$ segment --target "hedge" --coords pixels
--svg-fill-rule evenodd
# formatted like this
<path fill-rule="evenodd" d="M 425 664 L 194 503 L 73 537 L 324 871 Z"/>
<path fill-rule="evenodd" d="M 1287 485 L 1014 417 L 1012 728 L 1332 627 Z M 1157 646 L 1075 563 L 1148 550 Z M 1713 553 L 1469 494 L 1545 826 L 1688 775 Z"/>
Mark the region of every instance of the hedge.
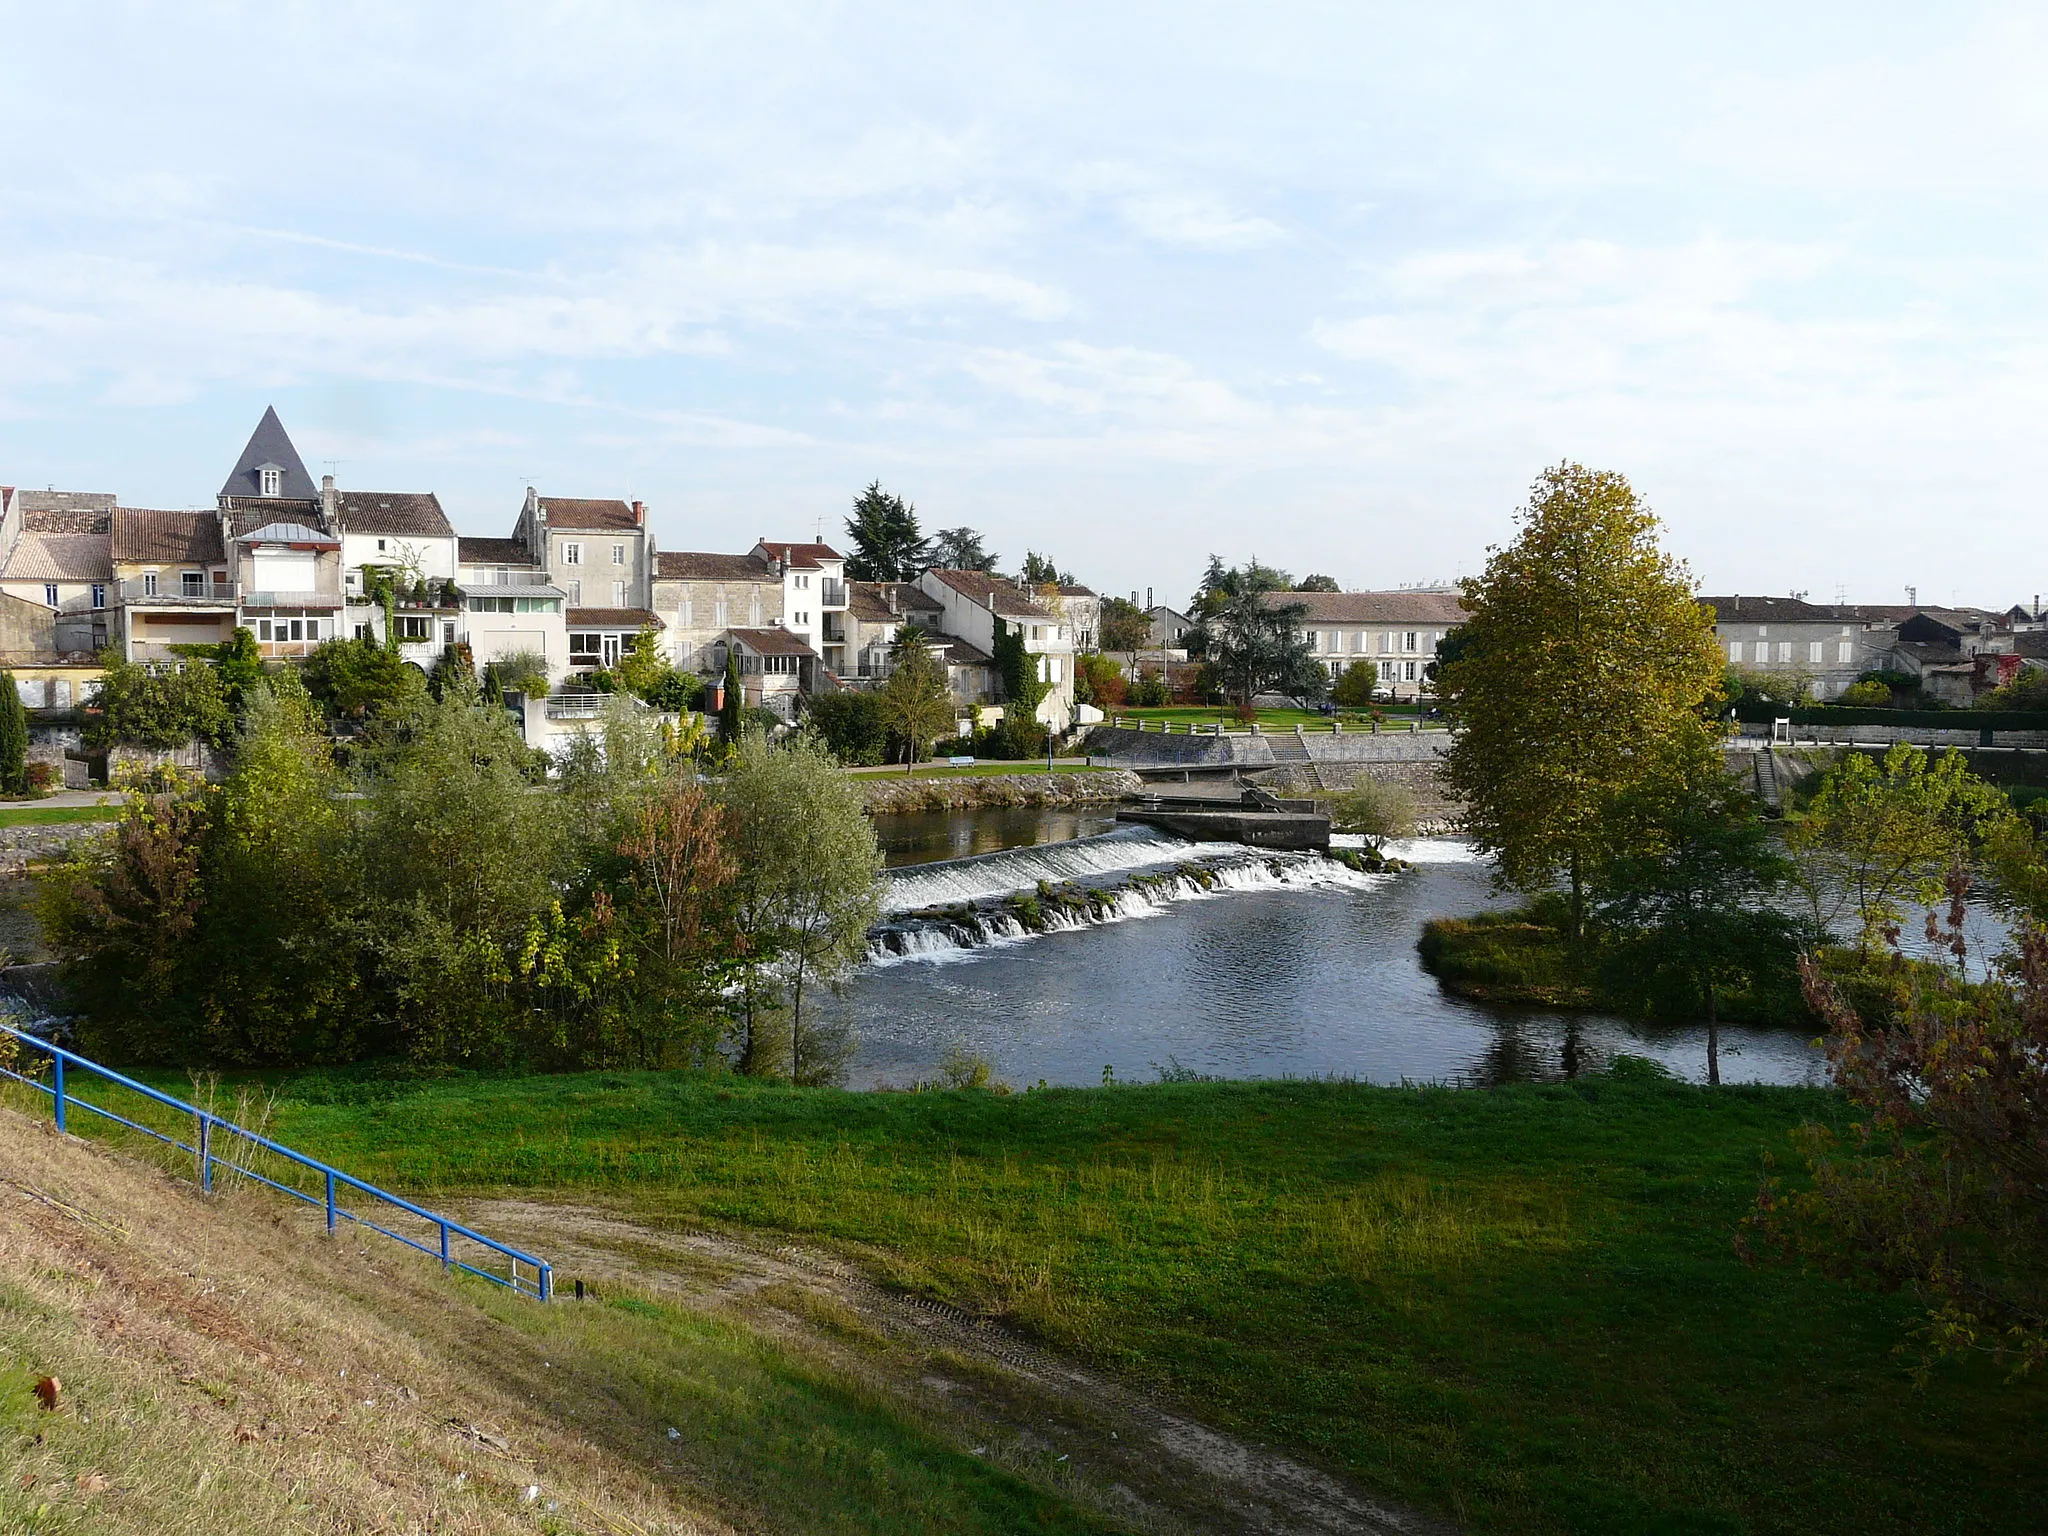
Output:
<path fill-rule="evenodd" d="M 1738 718 L 1749 723 L 1768 723 L 1788 716 L 1795 725 L 1888 726 L 1916 729 L 2019 731 L 2048 731 L 2048 712 L 2033 711 L 1949 710 L 1905 710 L 1870 707 L 1811 706 L 1787 709 L 1775 704 L 1746 702 L 1735 707 Z"/>

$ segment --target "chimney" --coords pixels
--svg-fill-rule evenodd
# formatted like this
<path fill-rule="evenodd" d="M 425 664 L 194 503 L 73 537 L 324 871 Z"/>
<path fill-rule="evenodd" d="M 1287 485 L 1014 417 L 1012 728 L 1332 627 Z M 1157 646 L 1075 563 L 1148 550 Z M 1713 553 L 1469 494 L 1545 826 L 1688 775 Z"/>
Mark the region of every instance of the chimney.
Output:
<path fill-rule="evenodd" d="M 646 525 L 646 508 L 642 501 L 634 500 L 631 504 L 635 525 L 643 529 Z"/>
<path fill-rule="evenodd" d="M 337 496 L 334 477 L 331 473 L 322 476 L 321 491 L 322 515 L 331 525 L 337 514 Z"/>
<path fill-rule="evenodd" d="M 1151 609 L 1154 605 L 1154 598 L 1153 589 L 1149 587 L 1146 590 L 1146 605 L 1147 610 Z"/>
<path fill-rule="evenodd" d="M 895 615 L 899 613 L 899 596 L 895 583 L 883 583 L 883 591 L 886 605 L 890 614 Z"/>

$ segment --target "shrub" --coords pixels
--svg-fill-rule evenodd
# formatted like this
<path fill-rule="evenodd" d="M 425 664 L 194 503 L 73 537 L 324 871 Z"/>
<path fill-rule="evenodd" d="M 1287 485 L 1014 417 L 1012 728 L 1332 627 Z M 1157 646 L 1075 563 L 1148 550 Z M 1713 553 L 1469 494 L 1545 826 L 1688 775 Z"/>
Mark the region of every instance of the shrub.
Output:
<path fill-rule="evenodd" d="M 1114 659 L 1099 653 L 1084 653 L 1075 659 L 1076 699 L 1107 710 L 1120 707 L 1127 701 L 1128 683 Z"/>
<path fill-rule="evenodd" d="M 33 796 L 47 795 L 62 787 L 60 774 L 55 765 L 47 761 L 38 760 L 27 762 L 24 767 L 24 776 L 28 793 Z"/>
<path fill-rule="evenodd" d="M 1351 664 L 1341 675 L 1333 687 L 1332 699 L 1340 707 L 1359 709 L 1370 707 L 1378 681 L 1378 666 L 1373 661 L 1358 661 Z"/>
<path fill-rule="evenodd" d="M 1834 702 L 1839 705 L 1850 707 L 1885 707 L 1891 703 L 1892 690 L 1884 684 L 1874 680 L 1860 680 L 1841 691 Z"/>
<path fill-rule="evenodd" d="M 827 749 L 843 764 L 855 766 L 876 766 L 886 761 L 888 734 L 879 697 L 871 692 L 842 691 L 814 695 L 808 700 L 807 723 Z"/>
<path fill-rule="evenodd" d="M 1340 831 L 1363 835 L 1376 852 L 1389 840 L 1413 836 L 1417 825 L 1417 810 L 1414 796 L 1406 786 L 1396 782 L 1362 777 L 1354 787 L 1337 797 L 1332 808 L 1332 824 Z"/>
<path fill-rule="evenodd" d="M 1128 690 L 1128 702 L 1135 707 L 1158 707 L 1166 705 L 1170 700 L 1165 682 L 1157 669 L 1146 669 L 1135 684 Z"/>
<path fill-rule="evenodd" d="M 172 665 L 133 663 L 103 652 L 104 673 L 94 702 L 95 711 L 82 732 L 86 747 L 99 752 L 121 743 L 154 748 L 176 748 L 196 738 L 215 746 L 225 746 L 233 724 L 226 694 L 215 669 L 206 662 L 186 659 Z"/>

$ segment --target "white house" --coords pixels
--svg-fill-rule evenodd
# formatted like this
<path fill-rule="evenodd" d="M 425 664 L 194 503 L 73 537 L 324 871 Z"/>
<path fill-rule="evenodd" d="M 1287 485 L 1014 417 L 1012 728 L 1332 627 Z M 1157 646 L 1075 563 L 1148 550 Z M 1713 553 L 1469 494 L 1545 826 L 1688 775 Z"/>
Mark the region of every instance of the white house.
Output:
<path fill-rule="evenodd" d="M 1055 731 L 1065 730 L 1074 720 L 1073 631 L 1070 625 L 1013 582 L 982 572 L 935 568 L 920 576 L 917 587 L 941 606 L 943 632 L 963 639 L 976 649 L 992 658 L 998 654 L 997 637 L 1014 628 L 1027 652 L 1037 657 L 1039 681 L 1049 686 L 1036 712 L 1039 721 Z"/>

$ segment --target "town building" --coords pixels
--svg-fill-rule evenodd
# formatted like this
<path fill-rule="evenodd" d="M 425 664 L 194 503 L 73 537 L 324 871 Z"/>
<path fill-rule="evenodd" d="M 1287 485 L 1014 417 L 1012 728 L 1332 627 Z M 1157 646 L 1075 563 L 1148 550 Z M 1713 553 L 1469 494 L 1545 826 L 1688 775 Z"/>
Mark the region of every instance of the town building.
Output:
<path fill-rule="evenodd" d="M 1066 729 L 1075 721 L 1073 630 L 1064 620 L 1019 584 L 985 572 L 935 568 L 922 574 L 915 585 L 941 608 L 941 632 L 962 639 L 992 660 L 998 655 L 998 638 L 1014 630 L 1027 652 L 1037 656 L 1038 680 L 1047 690 L 1036 711 L 1037 721 L 1058 732 Z"/>
<path fill-rule="evenodd" d="M 884 686 L 892 672 L 894 644 L 906 628 L 917 628 L 946 670 L 949 690 L 961 720 L 969 719 L 973 710 L 981 707 L 985 721 L 1001 719 L 1000 683 L 992 656 L 982 648 L 944 629 L 945 607 L 913 582 L 849 582 L 849 605 L 846 617 L 849 670 L 838 678 L 842 687 L 873 688 Z"/>
<path fill-rule="evenodd" d="M 1368 660 L 1377 667 L 1377 687 L 1391 699 L 1411 700 L 1432 691 L 1434 662 L 1444 641 L 1468 616 L 1457 593 L 1443 590 L 1410 589 L 1337 593 L 1277 591 L 1263 595 L 1270 605 L 1298 608 L 1300 627 L 1309 639 L 1312 652 L 1328 671 L 1333 682 L 1351 667 Z"/>

